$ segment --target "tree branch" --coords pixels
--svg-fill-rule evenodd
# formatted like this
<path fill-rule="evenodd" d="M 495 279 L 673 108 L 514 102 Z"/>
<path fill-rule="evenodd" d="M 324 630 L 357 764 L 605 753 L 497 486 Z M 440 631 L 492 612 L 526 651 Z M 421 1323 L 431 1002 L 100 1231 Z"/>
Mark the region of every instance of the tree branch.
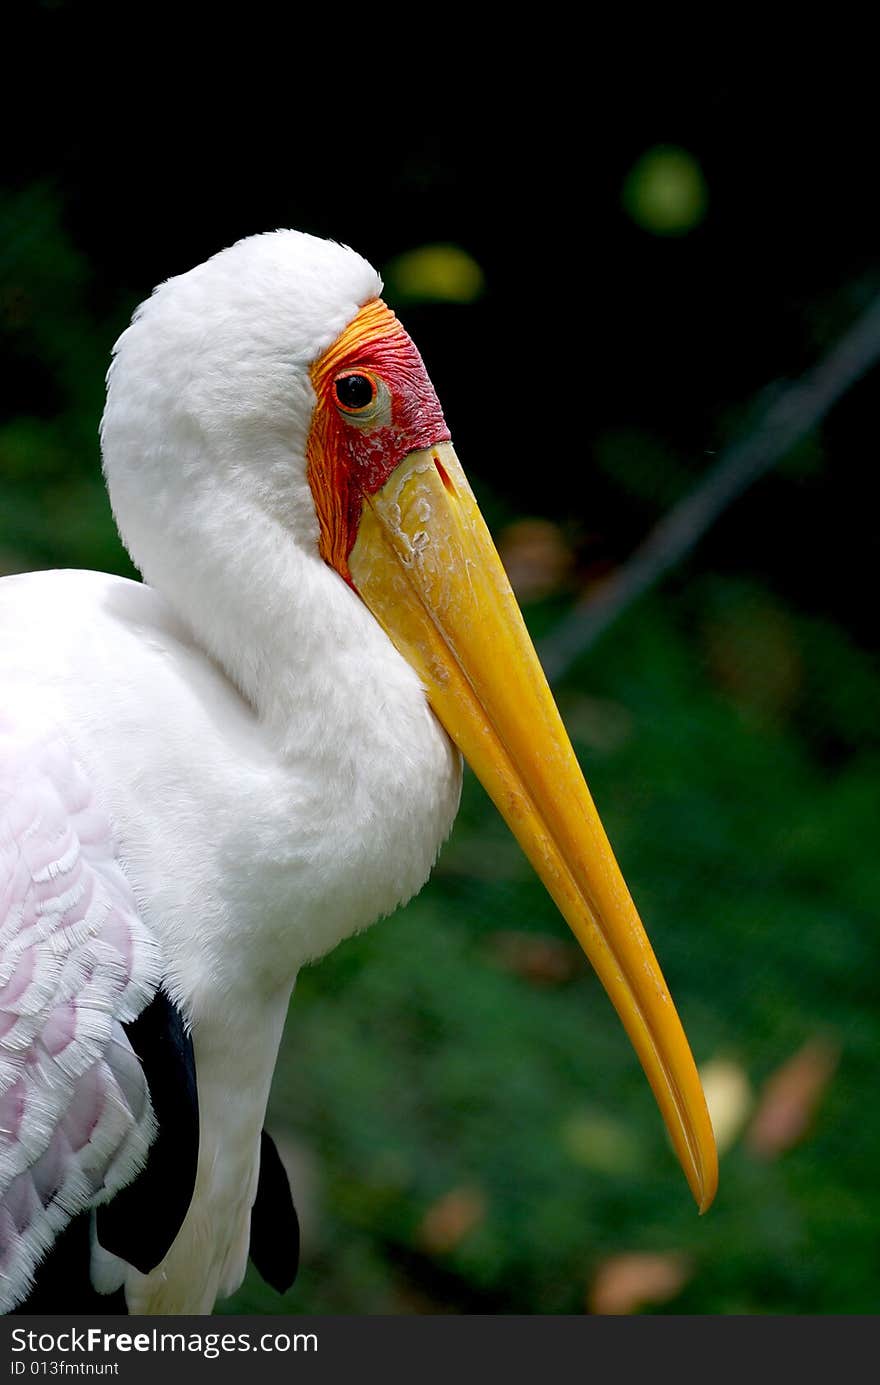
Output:
<path fill-rule="evenodd" d="M 717 463 L 697 486 L 668 511 L 626 562 L 612 576 L 575 605 L 541 644 L 541 658 L 549 679 L 558 681 L 633 602 L 650 589 L 691 551 L 728 506 L 818 424 L 838 400 L 880 360 L 880 300 L 879 296 L 819 363 L 797 381 L 786 388 L 769 404 L 752 432 L 723 449 Z"/>

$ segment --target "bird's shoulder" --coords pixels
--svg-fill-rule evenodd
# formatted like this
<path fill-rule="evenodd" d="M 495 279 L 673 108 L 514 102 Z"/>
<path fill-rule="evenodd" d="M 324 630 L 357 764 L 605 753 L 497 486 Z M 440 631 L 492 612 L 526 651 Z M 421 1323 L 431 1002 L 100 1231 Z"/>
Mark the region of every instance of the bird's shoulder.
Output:
<path fill-rule="evenodd" d="M 68 667 L 76 663 L 78 650 L 84 662 L 99 655 L 104 645 L 116 659 L 126 640 L 145 642 L 148 649 L 193 651 L 196 647 L 186 626 L 181 622 L 165 599 L 153 588 L 140 581 L 96 571 L 73 569 L 51 569 L 4 576 L 0 581 L 0 632 L 3 636 L 2 666 L 13 673 L 15 659 L 47 664 L 62 656 Z"/>
<path fill-rule="evenodd" d="M 91 744 L 141 725 L 144 732 L 176 726 L 182 739 L 209 736 L 217 717 L 222 717 L 231 739 L 243 738 L 249 750 L 258 739 L 253 710 L 160 593 L 143 582 L 87 570 L 50 570 L 0 578 L 0 706 L 15 706 L 21 714 L 63 727 L 80 756 L 90 761 Z"/>

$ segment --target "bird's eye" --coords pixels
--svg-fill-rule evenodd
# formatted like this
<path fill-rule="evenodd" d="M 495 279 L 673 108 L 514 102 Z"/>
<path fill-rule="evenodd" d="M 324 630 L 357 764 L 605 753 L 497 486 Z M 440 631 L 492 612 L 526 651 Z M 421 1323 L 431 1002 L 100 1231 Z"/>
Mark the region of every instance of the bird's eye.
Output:
<path fill-rule="evenodd" d="M 359 414 L 370 407 L 376 399 L 378 391 L 376 382 L 371 375 L 364 371 L 341 374 L 334 382 L 334 393 L 336 402 L 343 411 L 350 414 Z"/>

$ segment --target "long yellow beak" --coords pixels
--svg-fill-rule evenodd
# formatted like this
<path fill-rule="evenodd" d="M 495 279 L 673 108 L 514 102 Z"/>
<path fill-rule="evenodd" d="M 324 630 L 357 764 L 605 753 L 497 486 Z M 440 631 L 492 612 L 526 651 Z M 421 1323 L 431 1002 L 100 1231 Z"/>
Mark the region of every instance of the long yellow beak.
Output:
<path fill-rule="evenodd" d="M 399 650 L 421 676 L 433 710 L 484 785 L 592 963 L 624 1025 L 649 1080 L 690 1187 L 702 1213 L 711 1204 L 717 1187 L 717 1152 L 705 1100 L 690 1049 L 661 972 L 610 847 L 492 540 L 452 447 L 440 444 L 409 454 L 375 495 L 365 497 L 357 539 L 348 560 L 352 579 L 359 593 Z"/>

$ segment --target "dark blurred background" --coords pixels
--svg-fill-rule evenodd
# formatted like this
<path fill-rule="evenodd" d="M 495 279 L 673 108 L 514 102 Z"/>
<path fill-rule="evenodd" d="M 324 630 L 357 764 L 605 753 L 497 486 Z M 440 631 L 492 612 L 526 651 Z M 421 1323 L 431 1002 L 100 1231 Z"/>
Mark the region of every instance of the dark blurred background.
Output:
<path fill-rule="evenodd" d="M 877 827 L 878 704 L 875 482 L 879 371 L 871 369 L 753 485 L 743 489 L 686 559 L 571 660 L 556 686 L 561 708 L 703 1070 L 722 1151 L 720 1193 L 711 1214 L 698 1220 L 639 1068 L 604 996 L 481 789 L 469 778 L 460 819 L 429 886 L 408 909 L 347 944 L 299 979 L 268 1122 L 292 1172 L 305 1235 L 301 1278 L 283 1301 L 250 1276 L 231 1310 L 351 1313 L 488 1312 L 876 1313 L 880 1270 L 877 872 L 869 835 Z M 245 97 L 240 78 L 172 113 L 180 86 L 131 54 L 98 102 L 64 70 L 73 6 L 33 6 L 9 117 L 0 208 L 0 571 L 87 565 L 128 573 L 102 489 L 96 436 L 109 351 L 135 305 L 156 284 L 246 234 L 289 225 L 349 242 L 384 270 L 388 296 L 419 344 L 537 640 L 549 640 L 566 612 L 620 574 L 651 527 L 717 467 L 791 381 L 823 359 L 880 291 L 874 111 L 851 74 L 678 76 L 661 61 L 637 76 L 624 54 L 595 52 L 587 63 L 527 34 L 517 53 L 428 50 L 340 64 L 318 57 L 308 92 L 295 81 Z"/>

